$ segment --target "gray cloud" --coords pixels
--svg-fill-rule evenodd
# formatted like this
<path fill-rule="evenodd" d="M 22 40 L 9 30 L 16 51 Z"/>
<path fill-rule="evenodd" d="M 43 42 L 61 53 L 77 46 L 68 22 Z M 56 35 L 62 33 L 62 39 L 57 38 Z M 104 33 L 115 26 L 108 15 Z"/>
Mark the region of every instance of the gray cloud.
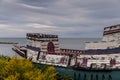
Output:
<path fill-rule="evenodd" d="M 3 37 L 20 37 L 25 36 L 26 33 L 29 32 L 49 33 L 56 34 L 60 35 L 62 37 L 102 37 L 102 32 L 104 27 L 110 26 L 115 24 L 119 24 L 120 19 L 120 15 L 119 7 L 120 9 L 119 0 L 95 0 L 89 0 L 91 1 L 85 0 L 0 0 L 0 29 L 3 31 L 0 31 L 0 36 Z"/>

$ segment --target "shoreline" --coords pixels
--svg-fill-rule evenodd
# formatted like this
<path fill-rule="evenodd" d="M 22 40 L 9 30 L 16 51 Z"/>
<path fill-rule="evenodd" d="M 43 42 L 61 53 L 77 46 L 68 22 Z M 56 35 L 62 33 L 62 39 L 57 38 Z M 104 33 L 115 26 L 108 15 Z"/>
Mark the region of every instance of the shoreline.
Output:
<path fill-rule="evenodd" d="M 19 44 L 16 42 L 0 42 L 0 44 Z"/>

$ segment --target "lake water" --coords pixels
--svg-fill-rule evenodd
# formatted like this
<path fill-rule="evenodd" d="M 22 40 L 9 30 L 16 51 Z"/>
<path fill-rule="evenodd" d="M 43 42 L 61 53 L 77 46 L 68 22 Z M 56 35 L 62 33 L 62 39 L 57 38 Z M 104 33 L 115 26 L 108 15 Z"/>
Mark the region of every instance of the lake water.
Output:
<path fill-rule="evenodd" d="M 61 48 L 74 49 L 76 49 L 83 50 L 85 46 L 85 42 L 92 41 L 99 41 L 102 39 L 98 38 L 60 38 L 59 40 L 59 44 Z M 11 56 L 10 57 L 14 56 L 18 56 L 19 55 L 15 54 L 14 50 L 13 52 L 12 49 L 13 45 L 11 44 L 0 44 L 0 54 L 7 56 Z M 19 44 L 17 45 L 20 45 L 25 46 L 27 42 L 25 38 L 0 38 L 0 42 L 18 42 Z"/>

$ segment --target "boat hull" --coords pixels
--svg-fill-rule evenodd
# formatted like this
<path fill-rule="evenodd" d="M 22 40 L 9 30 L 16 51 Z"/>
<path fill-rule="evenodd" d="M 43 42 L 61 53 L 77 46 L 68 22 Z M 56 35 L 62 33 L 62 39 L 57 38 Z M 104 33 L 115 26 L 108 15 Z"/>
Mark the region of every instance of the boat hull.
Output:
<path fill-rule="evenodd" d="M 94 69 L 84 68 L 72 67 L 68 67 L 54 66 L 56 70 L 59 74 L 59 75 L 63 76 L 64 75 L 69 74 L 73 80 L 120 80 L 120 75 L 119 77 L 120 71 L 120 69 Z M 25 53 L 21 52 L 19 49 L 13 48 L 14 51 L 21 56 L 25 58 L 26 58 L 25 55 Z M 35 63 L 36 64 L 40 65 L 38 66 L 45 65 L 47 64 Z"/>

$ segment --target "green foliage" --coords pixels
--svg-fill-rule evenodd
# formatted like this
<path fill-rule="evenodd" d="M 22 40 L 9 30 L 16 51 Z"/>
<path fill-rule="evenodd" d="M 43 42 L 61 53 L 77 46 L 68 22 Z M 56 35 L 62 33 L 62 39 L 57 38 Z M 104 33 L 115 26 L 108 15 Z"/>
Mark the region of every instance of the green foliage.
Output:
<path fill-rule="evenodd" d="M 48 67 L 48 69 L 47 69 L 42 73 L 44 73 L 43 77 L 44 75 L 44 79 L 42 80 L 51 80 L 49 79 L 53 80 L 57 80 L 53 77 L 56 77 L 56 73 L 55 75 L 56 72 L 54 68 L 55 67 Z M 51 74 L 50 75 L 50 73 L 51 73 Z"/>
<path fill-rule="evenodd" d="M 47 70 L 44 71 L 40 71 L 42 70 L 34 66 L 31 62 L 32 61 L 30 61 L 26 59 L 18 58 L 14 57 L 10 59 L 5 57 L 6 58 L 0 57 L 0 80 L 56 80 L 56 72 L 53 66 L 52 68 L 51 66 L 45 69 Z"/>
<path fill-rule="evenodd" d="M 40 65 L 39 63 L 33 63 L 33 64 L 35 67 L 36 68 L 40 69 L 42 73 L 43 72 L 47 70 L 45 69 L 47 69 L 52 66 L 45 64 L 41 65 L 43 64 Z"/>
<path fill-rule="evenodd" d="M 0 59 L 10 60 L 10 57 L 2 55 L 0 55 Z"/>
<path fill-rule="evenodd" d="M 45 65 L 34 64 L 30 61 L 27 59 L 13 57 L 11 58 L 4 56 L 0 56 L 0 80 L 72 80 L 71 75 L 70 77 L 70 73 L 68 70 L 64 75 L 58 76 L 56 75 L 58 74 L 53 66 Z"/>

